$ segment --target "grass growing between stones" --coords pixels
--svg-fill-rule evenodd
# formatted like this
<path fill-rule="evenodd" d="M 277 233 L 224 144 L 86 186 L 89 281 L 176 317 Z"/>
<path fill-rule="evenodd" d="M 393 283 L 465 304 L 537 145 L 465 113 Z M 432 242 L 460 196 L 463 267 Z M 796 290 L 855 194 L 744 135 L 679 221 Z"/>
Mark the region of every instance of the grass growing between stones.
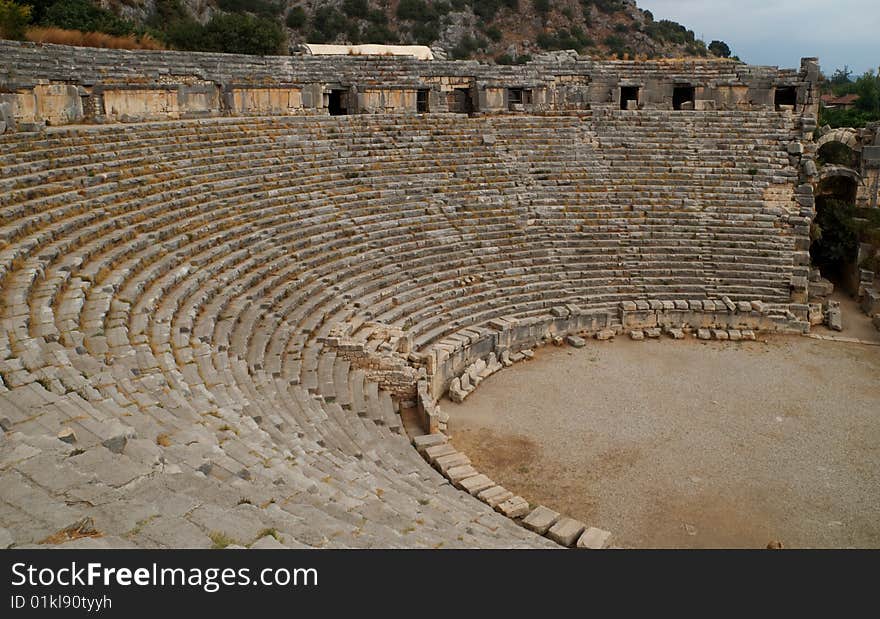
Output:
<path fill-rule="evenodd" d="M 236 545 L 237 543 L 234 539 L 224 533 L 217 531 L 213 531 L 208 535 L 212 542 L 212 549 L 224 549 L 231 545 Z"/>
<path fill-rule="evenodd" d="M 267 536 L 270 536 L 280 543 L 284 543 L 284 539 L 282 535 L 274 528 L 267 528 L 260 531 L 257 536 L 256 540 L 259 540 Z"/>

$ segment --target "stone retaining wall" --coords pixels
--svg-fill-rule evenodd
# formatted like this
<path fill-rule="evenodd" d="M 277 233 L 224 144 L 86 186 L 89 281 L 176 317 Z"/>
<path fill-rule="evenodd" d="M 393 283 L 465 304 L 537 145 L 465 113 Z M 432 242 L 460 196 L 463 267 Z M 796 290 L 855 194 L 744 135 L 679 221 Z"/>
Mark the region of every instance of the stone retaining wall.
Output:
<path fill-rule="evenodd" d="M 572 335 L 604 338 L 632 331 L 656 328 L 668 334 L 674 330 L 695 334 L 701 329 L 746 330 L 769 333 L 801 334 L 809 331 L 809 307 L 797 305 L 773 307 L 760 301 L 735 303 L 726 298 L 719 301 L 681 301 L 660 300 L 624 302 L 615 310 L 582 310 L 575 305 L 555 306 L 550 313 L 526 318 L 507 317 L 489 322 L 491 329 L 481 328 L 465 329 L 436 344 L 421 357 L 428 376 L 427 393 L 434 402 L 420 404 L 427 426 L 437 424 L 431 417 L 432 405 L 447 392 L 453 379 L 461 375 L 470 365 L 491 355 L 498 359 L 507 353 L 514 353 Z"/>
<path fill-rule="evenodd" d="M 791 90 L 797 114 L 816 115 L 818 68 L 816 59 L 804 59 L 798 71 L 746 65 L 735 61 L 712 59 L 636 61 L 595 61 L 567 54 L 550 55 L 521 66 L 486 65 L 473 61 L 421 61 L 408 57 L 336 56 L 251 56 L 165 51 L 110 50 L 0 41 L 0 103 L 10 106 L 1 119 L 7 131 L 19 124 L 25 129 L 82 122 L 121 122 L 223 115 L 329 113 L 331 92 L 340 92 L 346 113 L 477 112 L 481 113 L 554 111 L 628 107 L 621 87 L 638 87 L 637 109 L 672 109 L 675 87 L 693 88 L 693 99 L 684 109 L 774 109 L 778 90 Z"/>

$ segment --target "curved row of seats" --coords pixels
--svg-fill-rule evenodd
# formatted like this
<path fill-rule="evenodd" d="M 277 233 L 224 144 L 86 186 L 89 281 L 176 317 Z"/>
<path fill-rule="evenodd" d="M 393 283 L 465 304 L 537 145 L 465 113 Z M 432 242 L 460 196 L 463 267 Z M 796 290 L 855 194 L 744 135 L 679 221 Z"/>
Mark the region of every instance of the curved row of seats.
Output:
<path fill-rule="evenodd" d="M 784 148 L 792 130 L 789 116 L 771 113 L 615 113 L 593 115 L 464 119 L 451 116 L 223 119 L 63 129 L 0 138 L 0 376 L 0 523 L 18 544 L 38 543 L 86 516 L 103 536 L 71 543 L 200 547 L 231 539 L 240 545 L 375 546 L 538 546 L 548 544 L 450 486 L 410 448 L 395 401 L 359 367 L 321 342 L 341 323 L 365 339 L 377 324 L 404 330 L 420 350 L 458 330 L 503 315 L 529 316 L 566 301 L 589 307 L 613 307 L 622 300 L 653 297 L 787 300 L 792 244 L 780 230 L 780 216 L 763 208 L 763 191 L 793 179 Z"/>

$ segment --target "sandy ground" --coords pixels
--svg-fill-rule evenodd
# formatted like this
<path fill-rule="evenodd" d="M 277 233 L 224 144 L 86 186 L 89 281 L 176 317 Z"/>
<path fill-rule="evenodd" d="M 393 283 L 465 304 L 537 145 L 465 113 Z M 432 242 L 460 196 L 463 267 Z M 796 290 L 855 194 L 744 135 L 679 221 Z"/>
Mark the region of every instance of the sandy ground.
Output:
<path fill-rule="evenodd" d="M 764 548 L 770 540 L 780 540 L 788 547 L 880 547 L 880 347 L 791 337 L 776 337 L 762 343 L 727 343 L 669 340 L 633 342 L 623 337 L 609 343 L 590 341 L 585 349 L 547 348 L 538 351 L 534 360 L 503 371 L 488 379 L 460 406 L 444 400 L 454 445 L 468 455 L 478 469 L 527 499 L 613 532 L 615 544 L 630 547 L 729 547 Z M 841 336 L 857 337 L 850 331 L 880 339 L 875 332 L 857 330 L 858 316 Z"/>

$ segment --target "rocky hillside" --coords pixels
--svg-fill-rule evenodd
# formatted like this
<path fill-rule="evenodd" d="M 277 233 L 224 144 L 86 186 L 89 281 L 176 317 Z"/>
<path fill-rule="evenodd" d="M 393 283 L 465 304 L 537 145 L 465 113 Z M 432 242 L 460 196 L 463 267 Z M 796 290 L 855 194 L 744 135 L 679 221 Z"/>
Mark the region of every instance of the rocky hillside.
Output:
<path fill-rule="evenodd" d="M 92 0 L 97 4 L 165 41 L 172 47 L 193 47 L 198 45 L 193 29 L 210 27 L 211 22 L 238 16 L 283 25 L 290 49 L 302 42 L 325 43 L 413 43 L 429 45 L 453 58 L 476 58 L 506 63 L 524 62 L 535 54 L 553 50 L 570 49 L 596 57 L 673 57 L 706 55 L 712 52 L 686 27 L 639 9 L 634 0 Z M 726 46 L 711 45 L 716 53 L 727 54 Z"/>

